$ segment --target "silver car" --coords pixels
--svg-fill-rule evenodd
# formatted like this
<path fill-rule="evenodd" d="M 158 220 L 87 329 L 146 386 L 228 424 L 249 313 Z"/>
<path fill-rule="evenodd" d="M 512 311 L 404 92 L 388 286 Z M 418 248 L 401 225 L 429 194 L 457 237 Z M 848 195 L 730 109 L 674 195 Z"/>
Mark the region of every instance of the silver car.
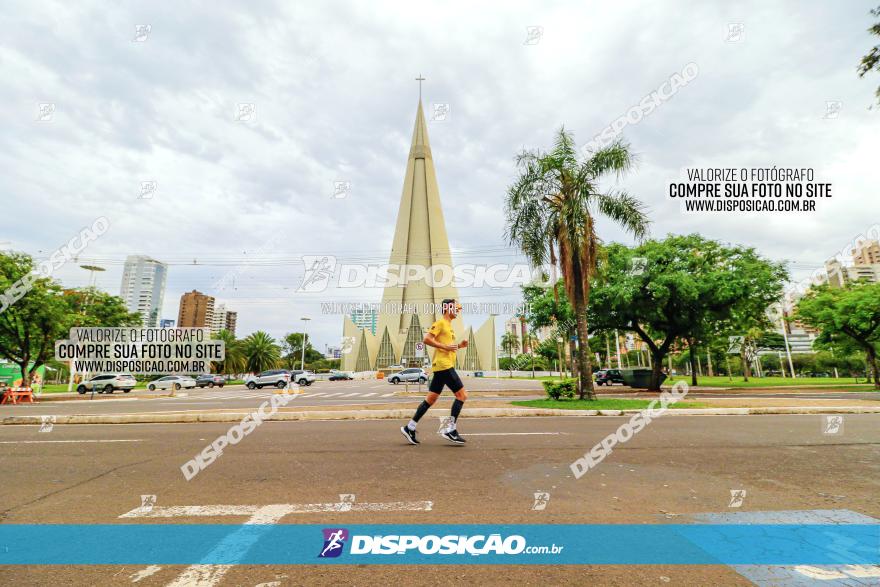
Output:
<path fill-rule="evenodd" d="M 388 377 L 388 382 L 392 384 L 397 384 L 403 382 L 425 383 L 428 379 L 426 372 L 420 368 L 408 368 L 393 374 Z"/>
<path fill-rule="evenodd" d="M 255 375 L 248 375 L 245 379 L 245 383 L 248 389 L 260 389 L 265 386 L 273 386 L 280 389 L 287 387 L 291 379 L 291 372 L 284 369 L 275 369 L 264 371 Z"/>
<path fill-rule="evenodd" d="M 158 389 L 169 389 L 178 390 L 182 388 L 189 389 L 196 387 L 196 380 L 189 376 L 172 375 L 163 377 L 162 377 L 149 383 L 147 387 L 151 391 Z"/>
<path fill-rule="evenodd" d="M 80 394 L 84 394 L 88 391 L 96 391 L 100 393 L 112 394 L 116 390 L 121 390 L 128 394 L 136 385 L 136 379 L 130 374 L 100 374 L 86 381 L 81 382 L 75 390 Z"/>

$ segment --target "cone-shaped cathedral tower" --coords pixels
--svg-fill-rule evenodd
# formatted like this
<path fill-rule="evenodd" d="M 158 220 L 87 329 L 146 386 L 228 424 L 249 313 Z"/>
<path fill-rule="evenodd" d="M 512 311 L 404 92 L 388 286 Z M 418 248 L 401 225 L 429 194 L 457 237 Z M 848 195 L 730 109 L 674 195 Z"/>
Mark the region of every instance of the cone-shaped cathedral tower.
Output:
<path fill-rule="evenodd" d="M 425 267 L 425 276 L 406 277 L 416 274 L 411 268 L 408 274 L 400 275 L 393 269 L 388 272 L 404 284 L 385 287 L 375 335 L 369 330 L 358 328 L 348 316 L 344 319 L 343 336 L 348 339 L 342 357 L 342 370 L 359 372 L 380 369 L 393 365 L 418 366 L 429 360 L 433 350 L 428 348 L 423 358 L 417 356 L 416 346 L 432 323 L 439 318 L 441 301 L 447 298 L 460 299 L 456 288 L 443 268 L 453 266 L 425 118 L 420 98 L 417 110 L 389 263 L 392 268 Z M 460 316 L 453 323 L 456 341 L 468 339 L 470 345 L 457 353 L 458 368 L 464 370 L 494 369 L 495 360 L 495 343 L 494 320 L 488 320 L 476 331 L 465 327 Z"/>

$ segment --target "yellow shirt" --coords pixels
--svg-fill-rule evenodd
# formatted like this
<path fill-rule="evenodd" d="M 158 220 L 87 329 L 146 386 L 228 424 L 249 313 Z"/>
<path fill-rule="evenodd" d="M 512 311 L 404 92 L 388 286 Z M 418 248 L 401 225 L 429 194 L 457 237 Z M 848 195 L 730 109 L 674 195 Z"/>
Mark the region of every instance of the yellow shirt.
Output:
<path fill-rule="evenodd" d="M 455 339 L 451 322 L 443 318 L 433 323 L 428 332 L 432 334 L 439 343 L 444 344 L 453 344 Z M 456 352 L 435 348 L 432 363 L 432 370 L 439 371 L 449 369 L 455 367 L 456 356 Z"/>

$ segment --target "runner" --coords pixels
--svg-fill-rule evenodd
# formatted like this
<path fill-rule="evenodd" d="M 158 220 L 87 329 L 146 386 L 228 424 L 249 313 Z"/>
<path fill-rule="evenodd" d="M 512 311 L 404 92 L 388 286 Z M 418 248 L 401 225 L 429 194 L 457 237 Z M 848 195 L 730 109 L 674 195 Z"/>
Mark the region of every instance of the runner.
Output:
<path fill-rule="evenodd" d="M 466 440 L 458 434 L 456 427 L 458 417 L 467 398 L 467 393 L 455 369 L 456 349 L 467 347 L 467 340 L 456 344 L 452 324 L 462 307 L 454 299 L 444 299 L 441 306 L 443 317 L 432 325 L 424 339 L 424 343 L 435 348 L 432 364 L 433 375 L 426 398 L 419 406 L 410 422 L 399 430 L 413 446 L 419 444 L 416 435 L 417 423 L 437 400 L 445 385 L 454 392 L 455 399 L 452 405 L 450 423 L 441 435 L 448 440 L 456 444 L 464 444 Z"/>

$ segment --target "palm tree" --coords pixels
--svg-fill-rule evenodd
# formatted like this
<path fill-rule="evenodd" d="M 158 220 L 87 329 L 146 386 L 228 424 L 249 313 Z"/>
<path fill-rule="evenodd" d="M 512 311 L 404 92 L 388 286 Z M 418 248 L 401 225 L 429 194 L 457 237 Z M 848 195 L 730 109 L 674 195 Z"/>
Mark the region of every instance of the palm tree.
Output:
<path fill-rule="evenodd" d="M 245 371 L 246 365 L 246 361 L 243 349 L 243 341 L 236 340 L 234 334 L 227 330 L 221 330 L 215 335 L 215 339 L 224 341 L 225 351 L 225 356 L 224 360 L 215 363 L 215 370 L 219 373 L 227 375 L 241 373 Z"/>
<path fill-rule="evenodd" d="M 248 371 L 256 373 L 275 367 L 279 361 L 280 355 L 280 350 L 274 339 L 270 335 L 263 331 L 258 331 L 253 333 L 243 340 L 244 353 L 246 368 Z"/>
<path fill-rule="evenodd" d="M 508 364 L 510 372 L 510 376 L 512 379 L 512 372 L 514 365 L 515 352 L 519 346 L 519 340 L 516 335 L 510 332 L 505 332 L 501 339 L 501 345 L 502 351 L 506 353 L 509 359 Z"/>
<path fill-rule="evenodd" d="M 507 237 L 536 266 L 549 262 L 554 266 L 559 262 L 567 295 L 574 307 L 578 341 L 577 363 L 579 398 L 595 399 L 591 374 L 586 313 L 589 300 L 591 278 L 595 273 L 600 238 L 596 235 L 594 216 L 598 214 L 610 218 L 639 240 L 647 236 L 649 223 L 642 203 L 623 190 L 600 190 L 599 182 L 612 171 L 619 176 L 633 167 L 634 159 L 627 144 L 620 141 L 591 153 L 586 160 L 580 162 L 573 136 L 562 127 L 558 133 L 552 150 L 548 152 L 524 151 L 516 157 L 520 175 L 509 188 L 506 205 L 507 223 Z"/>

